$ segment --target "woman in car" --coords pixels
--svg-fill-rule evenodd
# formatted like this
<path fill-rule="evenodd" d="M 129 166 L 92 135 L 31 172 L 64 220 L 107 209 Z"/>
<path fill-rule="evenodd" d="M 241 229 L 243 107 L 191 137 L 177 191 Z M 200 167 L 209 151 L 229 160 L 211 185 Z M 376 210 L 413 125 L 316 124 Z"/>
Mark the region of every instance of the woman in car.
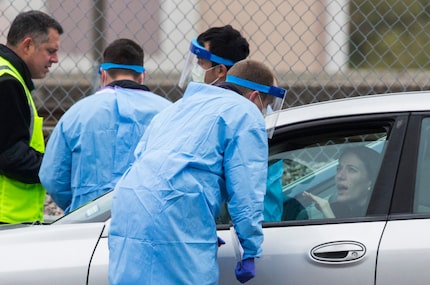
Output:
<path fill-rule="evenodd" d="M 356 147 L 350 147 L 345 149 L 340 156 L 335 179 L 337 190 L 336 194 L 333 198 L 328 200 L 304 191 L 303 196 L 311 200 L 315 203 L 315 207 L 320 211 L 325 218 L 344 218 L 362 216 L 366 213 L 368 202 L 370 198 L 375 180 L 379 169 L 379 153 L 367 147 L 361 146 Z"/>

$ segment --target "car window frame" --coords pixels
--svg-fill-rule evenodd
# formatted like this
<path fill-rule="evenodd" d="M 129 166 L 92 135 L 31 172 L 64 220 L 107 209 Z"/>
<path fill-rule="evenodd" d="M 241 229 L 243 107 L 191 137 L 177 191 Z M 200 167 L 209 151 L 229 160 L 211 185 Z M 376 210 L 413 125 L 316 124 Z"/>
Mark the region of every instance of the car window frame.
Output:
<path fill-rule="evenodd" d="M 393 200 L 389 220 L 397 220 L 430 218 L 430 213 L 414 213 L 414 205 L 417 169 L 422 125 L 422 120 L 425 118 L 430 118 L 430 112 L 427 111 L 423 112 L 411 112 L 410 118 L 408 123 L 407 130 L 405 137 L 405 142 L 402 149 L 401 158 L 393 196 Z"/>
<path fill-rule="evenodd" d="M 273 138 L 269 142 L 270 155 L 272 155 L 276 145 L 280 144 L 289 137 L 297 135 L 301 133 L 309 132 L 317 128 L 320 130 L 337 128 L 343 126 L 348 126 L 360 124 L 372 124 L 376 125 L 386 124 L 391 126 L 389 133 L 389 140 L 386 145 L 385 155 L 382 161 L 381 167 L 368 208 L 368 216 L 364 217 L 345 218 L 310 220 L 302 220 L 271 222 L 263 222 L 263 227 L 268 228 L 296 225 L 334 224 L 339 223 L 364 221 L 374 221 L 387 220 L 391 204 L 391 199 L 393 194 L 395 178 L 400 156 L 400 151 L 403 145 L 409 116 L 409 112 L 399 112 L 397 113 L 369 114 L 363 115 L 346 116 L 334 118 L 321 119 L 313 121 L 296 123 L 292 125 L 282 126 L 278 126 L 275 130 Z"/>

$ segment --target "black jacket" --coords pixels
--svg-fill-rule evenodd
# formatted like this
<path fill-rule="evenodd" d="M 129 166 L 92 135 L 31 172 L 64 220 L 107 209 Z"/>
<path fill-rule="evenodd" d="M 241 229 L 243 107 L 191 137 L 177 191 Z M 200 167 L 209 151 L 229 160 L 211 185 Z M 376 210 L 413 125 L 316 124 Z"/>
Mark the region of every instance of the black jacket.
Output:
<path fill-rule="evenodd" d="M 19 81 L 9 75 L 4 75 L 0 77 L 0 174 L 4 175 L 19 181 L 30 184 L 35 183 L 40 183 L 38 174 L 43 155 L 29 146 L 30 136 L 29 127 L 30 129 L 30 109 L 24 89 Z M 31 79 L 30 71 L 24 62 L 11 50 L 4 45 L 0 44 L 0 56 L 10 61 L 21 75 L 30 91 L 34 90 L 34 85 Z"/>
<path fill-rule="evenodd" d="M 116 80 L 118 81 L 114 81 L 107 85 L 112 87 L 117 86 L 124 88 L 131 89 L 135 89 L 147 91 L 151 91 L 150 90 L 147 86 L 142 84 L 138 84 L 137 82 L 130 80 Z"/>

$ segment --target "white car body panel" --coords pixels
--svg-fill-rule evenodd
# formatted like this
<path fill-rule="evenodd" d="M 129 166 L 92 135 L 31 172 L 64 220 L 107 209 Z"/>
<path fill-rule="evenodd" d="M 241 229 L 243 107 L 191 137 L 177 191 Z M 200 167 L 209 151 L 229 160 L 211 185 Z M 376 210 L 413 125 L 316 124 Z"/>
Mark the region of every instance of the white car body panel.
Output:
<path fill-rule="evenodd" d="M 417 285 L 430 284 L 430 271 L 429 267 L 430 261 L 430 219 L 419 219 L 413 220 L 392 221 L 388 222 L 380 247 L 380 252 L 378 258 L 378 268 L 376 281 L 376 285 L 402 284 Z"/>
<path fill-rule="evenodd" d="M 412 92 L 385 94 L 339 99 L 294 107 L 282 110 L 271 114 L 266 117 L 266 128 L 273 128 L 273 123 L 277 126 L 286 125 L 326 118 L 368 114 L 393 112 L 416 111 L 426 111 L 430 109 L 430 92 L 425 91 L 421 92 Z M 276 120 L 272 118 L 278 116 Z"/>
<path fill-rule="evenodd" d="M 357 276 L 361 277 L 350 280 L 348 284 L 367 285 L 374 284 L 374 278 L 378 245 L 386 222 L 371 222 L 355 224 L 342 224 L 306 226 L 295 226 L 279 228 L 268 228 L 264 229 L 265 237 L 262 257 L 256 260 L 256 268 L 257 276 L 246 284 L 281 284 L 286 280 L 294 280 L 294 284 L 301 285 L 316 283 L 323 285 L 339 284 L 338 280 L 347 280 L 351 276 Z M 362 258 L 352 262 L 319 262 L 312 259 L 309 254 L 313 248 L 323 243 L 337 242 L 344 241 L 358 242 L 366 246 L 366 253 Z M 232 235 L 229 230 L 219 230 L 218 235 L 227 243 L 219 248 L 218 255 L 218 260 L 220 271 L 219 285 L 238 284 L 234 274 L 234 269 L 237 263 Z M 108 241 L 105 236 L 99 243 L 91 264 L 89 284 L 108 284 L 107 278 L 108 258 Z M 336 236 L 337 240 L 333 240 L 332 236 Z"/>
<path fill-rule="evenodd" d="M 340 284 L 373 285 L 376 263 L 378 246 L 386 222 L 371 222 L 367 223 L 357 223 L 322 225 L 297 226 L 265 228 L 264 233 L 263 255 L 256 260 L 256 277 L 245 284 L 289 284 L 289 280 L 295 285 L 307 285 L 311 284 L 328 285 Z M 332 262 L 318 262 L 311 258 L 309 254 L 312 249 L 321 244 L 342 241 L 352 241 L 362 243 L 366 248 L 366 253 L 362 258 L 352 262 Z M 220 269 L 220 285 L 238 284 L 233 273 L 236 262 L 229 231 L 218 231 L 219 236 L 225 238 L 226 245 L 221 246 L 218 254 Z"/>
<path fill-rule="evenodd" d="M 108 269 L 109 257 L 108 240 L 107 236 L 101 238 L 94 253 L 94 255 L 92 259 L 90 268 L 89 275 L 88 285 L 108 285 Z"/>
<path fill-rule="evenodd" d="M 104 227 L 104 223 L 91 223 L 87 224 L 79 224 L 48 226 L 37 226 L 1 231 L 0 240 L 0 284 L 30 284 L 35 285 L 58 284 L 67 285 L 86 284 L 88 268 L 92 254 Z"/>
<path fill-rule="evenodd" d="M 109 285 L 108 278 L 109 251 L 108 246 L 108 236 L 110 224 L 110 218 L 106 223 L 102 234 L 98 244 L 94 252 L 90 267 L 88 285 Z"/>

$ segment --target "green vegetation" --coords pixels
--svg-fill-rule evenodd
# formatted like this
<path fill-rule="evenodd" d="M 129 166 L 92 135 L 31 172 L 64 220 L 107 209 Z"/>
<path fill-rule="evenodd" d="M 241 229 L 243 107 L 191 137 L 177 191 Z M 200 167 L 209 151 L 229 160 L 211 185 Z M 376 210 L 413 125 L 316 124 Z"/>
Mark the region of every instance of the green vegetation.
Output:
<path fill-rule="evenodd" d="M 402 70 L 411 69 L 430 69 L 430 0 L 351 0 L 349 8 L 351 17 L 350 30 L 351 39 L 350 46 L 350 62 L 351 68 L 362 68 Z"/>

